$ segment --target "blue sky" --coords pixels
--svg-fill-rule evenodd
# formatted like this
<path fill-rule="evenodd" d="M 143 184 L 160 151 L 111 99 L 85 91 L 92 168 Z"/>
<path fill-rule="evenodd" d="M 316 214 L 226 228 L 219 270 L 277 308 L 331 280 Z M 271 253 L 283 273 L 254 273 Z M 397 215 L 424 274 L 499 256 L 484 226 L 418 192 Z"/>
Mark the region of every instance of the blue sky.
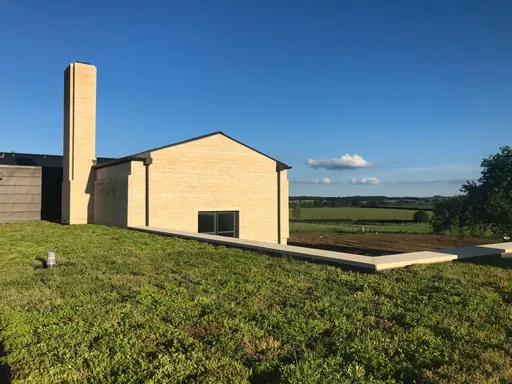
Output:
<path fill-rule="evenodd" d="M 478 178 L 481 159 L 512 143 L 512 1 L 482 1 L 323 1 L 234 0 L 230 1 L 96 1 L 78 2 L 5 0 L 0 3 L 0 150 L 8 151 L 62 154 L 62 134 L 63 70 L 73 60 L 90 62 L 98 67 L 97 156 L 121 156 L 219 130 L 293 166 L 289 174 L 291 195 L 371 195 L 420 196 L 456 194 L 463 180 Z"/>

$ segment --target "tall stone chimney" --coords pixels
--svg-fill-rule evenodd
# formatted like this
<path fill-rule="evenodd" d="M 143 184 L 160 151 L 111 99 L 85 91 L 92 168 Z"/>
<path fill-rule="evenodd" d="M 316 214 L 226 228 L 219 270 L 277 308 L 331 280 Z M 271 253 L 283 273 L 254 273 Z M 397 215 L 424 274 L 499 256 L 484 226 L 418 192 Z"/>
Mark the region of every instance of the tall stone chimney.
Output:
<path fill-rule="evenodd" d="M 62 204 L 62 223 L 69 224 L 80 224 L 93 223 L 93 196 L 94 170 L 92 169 L 95 159 L 96 98 L 96 67 L 85 63 L 76 62 L 69 65 L 64 72 L 64 146 L 63 169 Z"/>

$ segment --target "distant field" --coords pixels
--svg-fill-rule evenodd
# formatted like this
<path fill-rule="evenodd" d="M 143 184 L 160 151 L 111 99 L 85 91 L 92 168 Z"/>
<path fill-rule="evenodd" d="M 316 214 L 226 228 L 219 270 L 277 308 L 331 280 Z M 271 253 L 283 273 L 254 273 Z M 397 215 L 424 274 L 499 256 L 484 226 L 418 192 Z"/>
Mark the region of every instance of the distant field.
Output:
<path fill-rule="evenodd" d="M 290 232 L 327 232 L 350 233 L 376 232 L 381 233 L 397 233 L 426 234 L 433 233 L 430 224 L 426 223 L 417 224 L 412 221 L 415 211 L 407 209 L 385 208 L 336 207 L 320 207 L 316 208 L 301 208 L 302 217 L 300 222 L 290 222 Z M 290 218 L 293 218 L 292 212 L 290 210 Z M 429 211 L 429 215 L 433 214 Z"/>
<path fill-rule="evenodd" d="M 429 223 L 387 224 L 356 225 L 352 224 L 338 224 L 326 222 L 313 223 L 295 222 L 290 222 L 290 232 L 322 232 L 345 233 L 366 233 L 370 232 L 383 233 L 397 233 L 420 234 L 429 234 L 433 232 Z"/>
<path fill-rule="evenodd" d="M 348 207 L 320 207 L 316 208 L 302 208 L 302 220 L 373 220 L 403 220 L 405 221 L 413 219 L 414 211 L 412 210 L 388 208 L 370 208 Z M 290 210 L 290 217 L 293 218 L 292 213 Z"/>
<path fill-rule="evenodd" d="M 433 210 L 434 208 L 434 204 L 402 204 L 399 203 L 395 204 L 390 204 L 382 208 L 398 209 L 415 210 Z"/>

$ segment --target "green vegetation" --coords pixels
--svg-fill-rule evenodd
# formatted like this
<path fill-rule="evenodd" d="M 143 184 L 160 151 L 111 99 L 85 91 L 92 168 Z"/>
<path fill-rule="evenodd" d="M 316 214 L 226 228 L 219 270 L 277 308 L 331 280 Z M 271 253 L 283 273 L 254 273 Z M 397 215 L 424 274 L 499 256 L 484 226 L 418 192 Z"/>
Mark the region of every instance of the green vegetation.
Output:
<path fill-rule="evenodd" d="M 433 210 L 435 203 L 445 200 L 447 197 L 439 196 L 435 196 L 427 198 L 413 197 L 397 197 L 375 196 L 358 196 L 336 197 L 302 196 L 292 196 L 290 199 L 290 208 L 297 202 L 301 203 L 303 207 L 355 207 L 376 208 L 380 207 L 385 208 L 406 209 L 413 210 Z"/>
<path fill-rule="evenodd" d="M 428 234 L 432 233 L 432 229 L 429 223 L 391 224 L 381 224 L 375 225 L 371 224 L 367 225 L 350 225 L 338 224 L 330 222 L 317 222 L 313 223 L 299 222 L 290 222 L 290 232 L 321 232 L 344 233 L 398 233 L 421 234 Z"/>
<path fill-rule="evenodd" d="M 485 159 L 481 162 L 482 172 L 478 182 L 469 182 L 461 187 L 462 195 L 454 197 L 436 205 L 432 222 L 435 233 L 452 233 L 460 237 L 483 233 L 490 233 L 497 237 L 508 236 L 512 235 L 512 147 L 501 147 L 500 152 Z"/>
<path fill-rule="evenodd" d="M 391 203 L 387 204 L 377 205 L 380 207 L 387 208 L 392 209 L 390 208 L 399 209 L 420 210 L 424 210 L 431 211 L 434 209 L 435 205 L 434 203 L 411 203 L 407 204 L 399 203 Z"/>
<path fill-rule="evenodd" d="M 341 207 L 332 208 L 324 207 L 317 208 L 300 208 L 301 223 L 292 221 L 290 224 L 290 231 L 295 232 L 324 232 L 357 233 L 372 231 L 382 233 L 405 233 L 426 234 L 432 232 L 430 224 L 426 223 L 430 220 L 431 214 L 426 211 L 418 211 L 425 217 L 427 222 L 416 222 L 414 218 L 416 213 L 412 210 L 404 210 L 381 208 Z M 294 220 L 294 208 L 290 212 L 290 217 Z"/>
<path fill-rule="evenodd" d="M 413 220 L 417 223 L 425 223 L 429 222 L 430 218 L 430 215 L 425 211 L 419 210 L 414 213 Z"/>
<path fill-rule="evenodd" d="M 291 218 L 296 221 L 300 221 L 302 217 L 302 211 L 301 207 L 300 202 L 296 202 L 293 206 L 291 210 Z"/>
<path fill-rule="evenodd" d="M 11 366 L 12 382 L 53 383 L 83 382 L 94 383 L 246 383 L 250 382 L 315 383 L 397 383 L 408 382 L 459 383 L 510 382 L 512 378 L 512 266 L 509 259 L 501 259 L 496 266 L 467 263 L 453 263 L 415 267 L 382 273 L 366 274 L 347 271 L 334 267 L 296 261 L 189 241 L 99 226 L 67 226 L 41 222 L 0 225 L 0 339 L 7 353 L 3 360 Z M 56 247 L 59 267 L 52 270 L 34 269 L 39 263 L 35 258 L 44 256 L 48 247 Z"/>
<path fill-rule="evenodd" d="M 302 220 L 337 220 L 341 219 L 350 220 L 392 220 L 413 221 L 414 211 L 410 210 L 405 210 L 381 208 L 370 208 L 348 207 L 337 207 L 333 208 L 327 207 L 321 207 L 317 208 L 302 208 Z"/>

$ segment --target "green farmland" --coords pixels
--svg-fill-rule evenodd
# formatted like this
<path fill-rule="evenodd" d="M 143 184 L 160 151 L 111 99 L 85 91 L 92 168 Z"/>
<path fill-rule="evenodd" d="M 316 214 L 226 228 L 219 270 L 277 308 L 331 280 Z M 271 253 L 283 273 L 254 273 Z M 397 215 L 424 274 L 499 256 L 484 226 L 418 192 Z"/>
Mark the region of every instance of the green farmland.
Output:
<path fill-rule="evenodd" d="M 399 208 L 410 210 L 424 210 L 433 211 L 435 206 L 435 204 L 431 203 L 425 204 L 427 203 L 419 204 L 411 203 L 407 204 L 401 203 L 390 203 L 392 204 L 387 204 L 382 206 L 382 208 L 386 208 L 386 207 L 394 209 L 401 209 Z"/>
<path fill-rule="evenodd" d="M 307 223 L 309 222 L 290 222 L 290 232 L 322 232 L 345 233 L 398 233 L 421 234 L 430 234 L 432 231 L 430 224 L 426 223 L 394 224 L 374 224 L 364 225 L 344 224 L 340 224 L 329 222 Z"/>
<path fill-rule="evenodd" d="M 401 383 L 512 383 L 512 264 L 510 259 L 486 260 L 484 264 L 466 262 L 419 266 L 374 274 L 354 272 L 335 267 L 298 261 L 178 239 L 95 225 L 65 226 L 43 222 L 0 225 L 0 382 L 25 383 L 346 383 L 372 384 Z M 37 269 L 48 247 L 56 247 L 58 267 L 51 270 Z"/>
<path fill-rule="evenodd" d="M 351 220 L 397 220 L 412 221 L 414 213 L 414 211 L 412 210 L 385 208 L 371 208 L 349 207 L 320 207 L 316 208 L 301 208 L 302 214 L 302 220 L 315 220 L 322 221 L 350 219 Z M 292 215 L 292 210 L 290 210 L 290 215 Z"/>
<path fill-rule="evenodd" d="M 290 228 L 291 232 L 325 232 L 356 233 L 372 231 L 382 233 L 398 233 L 427 234 L 432 232 L 430 224 L 426 223 L 413 223 L 414 210 L 390 208 L 372 208 L 350 207 L 319 207 L 315 208 L 301 208 L 301 218 L 300 223 L 293 219 L 293 209 L 289 210 L 291 219 Z M 433 212 L 429 212 L 430 217 Z"/>

